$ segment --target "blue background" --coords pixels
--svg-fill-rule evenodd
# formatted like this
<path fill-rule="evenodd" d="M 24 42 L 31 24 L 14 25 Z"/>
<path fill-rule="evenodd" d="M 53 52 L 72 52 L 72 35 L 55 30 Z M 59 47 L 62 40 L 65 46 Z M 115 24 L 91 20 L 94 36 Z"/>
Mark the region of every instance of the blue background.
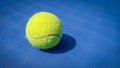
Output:
<path fill-rule="evenodd" d="M 120 68 L 120 5 L 120 1 L 118 0 L 2 0 L 0 3 L 0 68 Z M 32 47 L 25 37 L 25 30 L 26 24 L 29 18 L 35 13 L 41 11 L 45 11 L 53 13 L 59 17 L 61 19 L 64 31 L 63 36 L 60 42 L 55 48 L 48 50 L 42 51 Z"/>

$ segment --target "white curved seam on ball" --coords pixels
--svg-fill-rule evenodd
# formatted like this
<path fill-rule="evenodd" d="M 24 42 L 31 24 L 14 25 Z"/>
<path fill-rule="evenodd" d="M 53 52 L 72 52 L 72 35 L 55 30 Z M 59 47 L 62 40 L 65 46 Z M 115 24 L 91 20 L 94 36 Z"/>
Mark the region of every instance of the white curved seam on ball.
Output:
<path fill-rule="evenodd" d="M 62 38 L 57 34 L 52 34 L 45 36 L 38 38 L 33 38 L 28 32 L 28 36 L 31 38 L 36 40 L 40 40 L 46 38 L 53 36 L 60 38 Z"/>

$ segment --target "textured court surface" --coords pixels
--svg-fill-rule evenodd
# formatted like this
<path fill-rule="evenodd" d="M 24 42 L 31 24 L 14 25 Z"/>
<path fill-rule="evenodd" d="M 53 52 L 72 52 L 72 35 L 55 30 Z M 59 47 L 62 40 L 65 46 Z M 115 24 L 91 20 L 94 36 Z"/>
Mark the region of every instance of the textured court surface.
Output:
<path fill-rule="evenodd" d="M 0 2 L 0 68 L 120 68 L 120 4 L 119 6 L 120 1 L 118 0 L 43 0 L 45 1 L 39 0 L 7 0 L 9 1 L 5 0 Z M 62 21 L 64 32 L 61 42 L 54 48 L 50 50 L 42 51 L 35 48 L 31 46 L 28 42 L 25 37 L 25 27 L 28 20 L 34 13 L 38 12 L 40 11 L 46 11 L 51 12 L 57 15 Z"/>

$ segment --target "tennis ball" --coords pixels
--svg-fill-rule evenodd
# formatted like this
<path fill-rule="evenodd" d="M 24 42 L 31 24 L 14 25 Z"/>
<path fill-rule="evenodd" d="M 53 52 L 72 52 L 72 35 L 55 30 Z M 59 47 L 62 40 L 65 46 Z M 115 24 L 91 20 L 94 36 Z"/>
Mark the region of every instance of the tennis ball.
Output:
<path fill-rule="evenodd" d="M 35 13 L 29 20 L 26 26 L 26 37 L 28 40 L 32 45 L 33 46 L 39 49 L 49 49 L 55 46 L 59 43 L 60 39 L 61 39 L 63 30 L 62 29 L 62 25 L 60 19 L 55 15 L 51 13 L 47 12 L 37 12 L 39 13 Z"/>

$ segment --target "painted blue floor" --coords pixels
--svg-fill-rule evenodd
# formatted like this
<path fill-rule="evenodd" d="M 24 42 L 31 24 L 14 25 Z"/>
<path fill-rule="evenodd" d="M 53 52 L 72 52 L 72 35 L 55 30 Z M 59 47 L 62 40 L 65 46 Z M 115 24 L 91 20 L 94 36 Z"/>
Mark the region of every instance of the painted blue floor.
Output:
<path fill-rule="evenodd" d="M 43 0 L 5 0 L 0 2 L 0 68 L 120 68 L 120 5 L 120 1 L 118 0 Z M 26 24 L 29 18 L 35 13 L 41 11 L 45 11 L 53 13 L 59 17 L 61 19 L 63 27 L 63 36 L 59 44 L 54 48 L 49 50 L 43 51 L 37 49 L 31 46 L 31 45 L 27 40 L 25 37 L 25 30 Z"/>

